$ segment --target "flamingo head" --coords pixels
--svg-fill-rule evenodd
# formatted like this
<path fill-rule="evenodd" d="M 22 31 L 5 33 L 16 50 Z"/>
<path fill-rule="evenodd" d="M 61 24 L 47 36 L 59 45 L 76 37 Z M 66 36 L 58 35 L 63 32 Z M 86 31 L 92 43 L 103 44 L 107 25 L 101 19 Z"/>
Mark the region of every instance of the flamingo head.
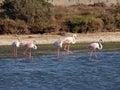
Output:
<path fill-rule="evenodd" d="M 99 42 L 103 43 L 103 40 L 101 39 L 99 39 Z"/>
<path fill-rule="evenodd" d="M 76 40 L 77 36 L 76 33 L 75 35 L 74 33 L 73 36 Z"/>
<path fill-rule="evenodd" d="M 39 43 L 35 40 L 34 39 L 33 43 L 34 44 L 33 49 L 35 49 L 36 51 L 37 47 L 36 45 Z"/>
<path fill-rule="evenodd" d="M 33 44 L 37 44 L 39 43 L 35 40 L 34 39 Z"/>
<path fill-rule="evenodd" d="M 22 43 L 20 37 L 17 37 L 17 39 L 21 46 L 22 45 L 24 44 Z"/>
<path fill-rule="evenodd" d="M 36 51 L 37 47 L 35 44 L 33 48 L 34 49 L 35 49 Z"/>

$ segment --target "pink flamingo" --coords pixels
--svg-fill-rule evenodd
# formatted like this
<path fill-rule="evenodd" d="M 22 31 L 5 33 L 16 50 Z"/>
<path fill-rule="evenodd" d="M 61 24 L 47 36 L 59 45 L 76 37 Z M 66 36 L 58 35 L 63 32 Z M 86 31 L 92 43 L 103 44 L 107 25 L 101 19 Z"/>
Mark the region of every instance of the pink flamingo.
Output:
<path fill-rule="evenodd" d="M 70 50 L 70 45 L 71 43 L 74 44 L 76 43 L 76 39 L 77 35 L 75 34 L 74 33 L 72 37 L 66 37 L 62 42 L 66 44 L 64 48 L 64 50 L 68 52 L 68 54 L 73 52 L 71 51 Z"/>
<path fill-rule="evenodd" d="M 29 49 L 29 59 L 32 60 L 33 58 L 32 54 L 32 50 L 30 49 L 35 49 L 36 51 L 37 47 L 36 45 L 37 43 L 34 39 L 33 43 L 29 43 L 25 44 L 25 48 L 26 48 L 23 54 L 26 55 L 26 53 Z"/>
<path fill-rule="evenodd" d="M 20 42 L 21 44 L 20 39 L 21 38 L 17 37 L 17 40 L 12 43 L 13 49 L 14 47 L 13 54 L 16 58 L 18 55 L 18 47 L 20 47 Z"/>
<path fill-rule="evenodd" d="M 88 48 L 91 49 L 92 49 L 90 53 L 89 59 L 90 61 L 93 53 L 94 51 L 95 58 L 98 59 L 98 57 L 96 53 L 96 49 L 97 49 L 101 50 L 103 47 L 101 43 L 103 42 L 101 38 L 98 42 L 94 42 L 88 45 Z"/>
<path fill-rule="evenodd" d="M 58 40 L 54 42 L 53 45 L 57 47 L 57 58 L 59 58 L 60 54 L 60 48 L 62 48 L 62 46 L 63 42 L 60 40 Z"/>

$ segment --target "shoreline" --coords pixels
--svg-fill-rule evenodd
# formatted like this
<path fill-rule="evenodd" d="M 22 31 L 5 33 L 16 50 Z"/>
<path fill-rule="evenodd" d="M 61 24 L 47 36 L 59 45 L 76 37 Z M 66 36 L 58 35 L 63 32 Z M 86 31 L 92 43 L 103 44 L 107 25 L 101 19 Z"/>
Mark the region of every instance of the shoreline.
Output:
<path fill-rule="evenodd" d="M 81 34 L 77 34 L 77 42 L 75 43 L 87 43 L 97 41 L 100 39 L 101 39 L 105 42 L 120 42 L 120 32 L 102 32 L 100 33 L 93 33 Z M 72 33 L 66 33 L 66 34 L 65 36 L 55 35 L 48 35 L 42 34 L 44 35 L 39 34 L 25 35 L 18 35 L 20 38 L 22 43 L 24 44 L 29 42 L 33 42 L 33 40 L 35 40 L 39 43 L 37 44 L 51 44 L 55 41 L 59 39 L 61 39 L 61 40 L 65 38 L 66 37 L 71 36 L 74 34 Z M 11 45 L 13 41 L 14 42 L 17 38 L 16 37 L 16 35 L 0 35 L 0 45 Z"/>

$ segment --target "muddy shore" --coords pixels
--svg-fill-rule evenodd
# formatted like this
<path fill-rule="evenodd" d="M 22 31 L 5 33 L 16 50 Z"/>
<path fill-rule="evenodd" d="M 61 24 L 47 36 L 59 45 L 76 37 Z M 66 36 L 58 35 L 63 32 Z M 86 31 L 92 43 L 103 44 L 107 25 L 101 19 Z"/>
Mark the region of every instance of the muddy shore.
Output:
<path fill-rule="evenodd" d="M 101 39 L 105 42 L 120 42 L 120 32 L 103 32 L 105 33 L 100 33 L 84 34 L 77 34 L 77 43 L 81 43 L 90 42 L 99 41 L 97 40 Z M 55 41 L 59 39 L 61 39 L 61 40 L 65 38 L 66 37 L 74 35 L 72 33 L 68 33 L 64 36 L 58 35 L 43 35 L 39 34 L 31 35 L 18 35 L 20 38 L 22 43 L 24 44 L 29 42 L 33 42 L 31 41 L 35 40 L 39 43 L 37 44 L 51 44 Z M 17 38 L 16 37 L 16 35 L 0 35 L 0 45 L 11 45 L 13 41 L 14 42 Z"/>

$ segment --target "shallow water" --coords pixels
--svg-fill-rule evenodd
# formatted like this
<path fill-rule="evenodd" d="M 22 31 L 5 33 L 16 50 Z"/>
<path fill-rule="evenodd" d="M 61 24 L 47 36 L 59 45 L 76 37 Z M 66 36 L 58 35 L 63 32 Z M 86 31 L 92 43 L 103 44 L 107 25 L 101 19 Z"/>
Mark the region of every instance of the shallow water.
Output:
<path fill-rule="evenodd" d="M 92 61 L 88 61 L 89 53 L 83 53 L 73 54 L 69 55 L 69 56 L 64 53 L 62 54 L 60 59 L 58 60 L 57 60 L 55 55 L 48 55 L 38 56 L 34 57 L 34 61 L 32 62 L 29 61 L 28 57 L 22 58 L 0 58 L 0 90 L 120 90 L 120 52 L 100 52 L 98 53 L 99 57 L 99 60 L 95 60 L 94 57 Z"/>

